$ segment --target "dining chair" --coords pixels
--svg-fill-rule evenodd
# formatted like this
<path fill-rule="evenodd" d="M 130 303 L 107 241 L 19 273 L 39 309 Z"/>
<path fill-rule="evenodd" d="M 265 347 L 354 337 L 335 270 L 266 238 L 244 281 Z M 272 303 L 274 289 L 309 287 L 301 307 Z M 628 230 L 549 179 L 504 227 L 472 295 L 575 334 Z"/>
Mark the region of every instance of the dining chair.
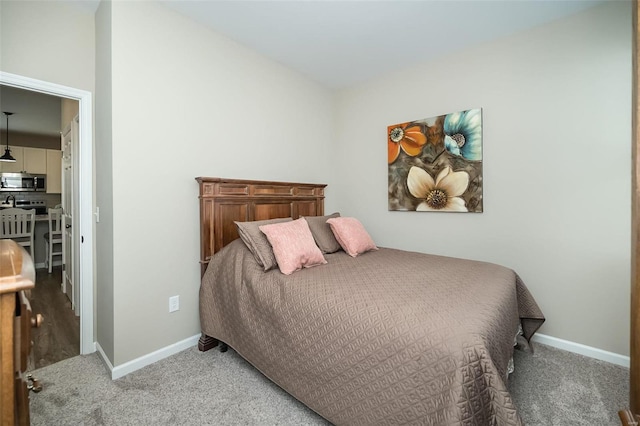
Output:
<path fill-rule="evenodd" d="M 45 261 L 45 265 L 48 269 L 48 273 L 52 272 L 53 256 L 63 256 L 63 250 L 62 245 L 63 241 L 62 230 L 62 214 L 63 212 L 62 208 L 48 208 L 48 218 L 49 232 L 44 234 L 46 254 Z M 57 244 L 59 248 L 59 251 L 53 251 Z"/>
<path fill-rule="evenodd" d="M 32 259 L 34 259 L 34 241 L 35 219 L 35 209 L 6 208 L 0 211 L 0 239 L 11 239 L 24 248 L 28 247 Z"/>

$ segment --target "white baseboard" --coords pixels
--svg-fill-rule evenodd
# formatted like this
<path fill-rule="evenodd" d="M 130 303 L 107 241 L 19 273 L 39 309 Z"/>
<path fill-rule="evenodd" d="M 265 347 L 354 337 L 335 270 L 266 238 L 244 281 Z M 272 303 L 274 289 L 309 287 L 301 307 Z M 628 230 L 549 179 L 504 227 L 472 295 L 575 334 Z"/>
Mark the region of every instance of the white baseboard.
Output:
<path fill-rule="evenodd" d="M 112 380 L 120 378 L 130 373 L 168 357 L 196 345 L 201 335 L 201 333 L 173 344 L 165 347 L 143 356 L 120 365 L 114 367 L 98 343 L 96 343 L 96 347 L 110 372 Z"/>
<path fill-rule="evenodd" d="M 582 355 L 614 364 L 629 368 L 630 364 L 630 357 L 581 344 L 538 333 L 533 336 L 532 341 Z"/>
<path fill-rule="evenodd" d="M 97 341 L 95 345 L 97 351 L 105 364 L 105 365 L 111 375 L 114 367 L 107 356 L 101 346 Z"/>
<path fill-rule="evenodd" d="M 104 352 L 99 343 L 95 344 L 97 350 L 109 371 L 113 380 L 123 377 L 128 374 L 196 345 L 201 335 L 199 334 L 193 336 L 118 366 L 114 367 L 109 359 Z M 538 333 L 533 336 L 532 341 L 560 349 L 629 368 L 630 364 L 630 357 L 581 344 Z"/>

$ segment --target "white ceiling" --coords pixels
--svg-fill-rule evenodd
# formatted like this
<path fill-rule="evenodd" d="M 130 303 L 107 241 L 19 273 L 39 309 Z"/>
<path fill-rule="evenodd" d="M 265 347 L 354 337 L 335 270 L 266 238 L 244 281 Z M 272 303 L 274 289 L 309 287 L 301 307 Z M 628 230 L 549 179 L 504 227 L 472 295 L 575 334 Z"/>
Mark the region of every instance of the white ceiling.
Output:
<path fill-rule="evenodd" d="M 610 0 L 398 0 L 394 1 L 354 0 L 225 0 L 171 0 L 160 3 L 274 60 L 303 74 L 329 88 L 335 89 L 348 87 L 392 71 L 404 68 L 484 42 L 576 13 Z M 26 131 L 53 135 L 60 132 L 60 98 L 1 86 L 0 91 L 0 111 L 13 111 L 8 127 L 13 131 Z M 100 0 L 74 1 L 77 7 L 95 12 Z M 5 119 L 3 114 L 0 121 L 4 139 Z"/>
<path fill-rule="evenodd" d="M 608 0 L 497 0 L 361 1 L 301 0 L 278 1 L 268 0 L 231 1 L 172 0 L 160 2 L 170 8 L 217 31 L 238 42 L 310 77 L 328 88 L 344 88 L 392 71 L 410 66 L 484 42 L 573 14 L 602 3 Z"/>

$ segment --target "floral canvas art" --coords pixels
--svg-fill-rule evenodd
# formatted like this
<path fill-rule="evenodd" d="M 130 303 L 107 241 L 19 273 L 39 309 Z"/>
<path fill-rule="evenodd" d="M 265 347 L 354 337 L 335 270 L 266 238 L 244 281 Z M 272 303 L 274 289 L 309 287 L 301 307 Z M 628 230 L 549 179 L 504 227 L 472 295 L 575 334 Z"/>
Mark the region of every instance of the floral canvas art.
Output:
<path fill-rule="evenodd" d="M 482 109 L 471 109 L 426 119 L 388 126 L 388 210 L 446 212 L 483 212 L 482 150 Z"/>

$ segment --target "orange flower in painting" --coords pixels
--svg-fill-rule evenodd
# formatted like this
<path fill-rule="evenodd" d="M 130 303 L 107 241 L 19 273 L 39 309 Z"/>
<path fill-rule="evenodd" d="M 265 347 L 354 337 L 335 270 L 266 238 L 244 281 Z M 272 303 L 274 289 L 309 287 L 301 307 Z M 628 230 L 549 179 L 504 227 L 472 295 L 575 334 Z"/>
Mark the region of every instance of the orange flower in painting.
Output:
<path fill-rule="evenodd" d="M 411 123 L 404 123 L 388 127 L 388 163 L 391 164 L 398 158 L 401 148 L 408 156 L 415 156 L 419 154 L 423 146 L 427 141 L 427 137 L 422 131 L 420 125 L 411 125 Z"/>

